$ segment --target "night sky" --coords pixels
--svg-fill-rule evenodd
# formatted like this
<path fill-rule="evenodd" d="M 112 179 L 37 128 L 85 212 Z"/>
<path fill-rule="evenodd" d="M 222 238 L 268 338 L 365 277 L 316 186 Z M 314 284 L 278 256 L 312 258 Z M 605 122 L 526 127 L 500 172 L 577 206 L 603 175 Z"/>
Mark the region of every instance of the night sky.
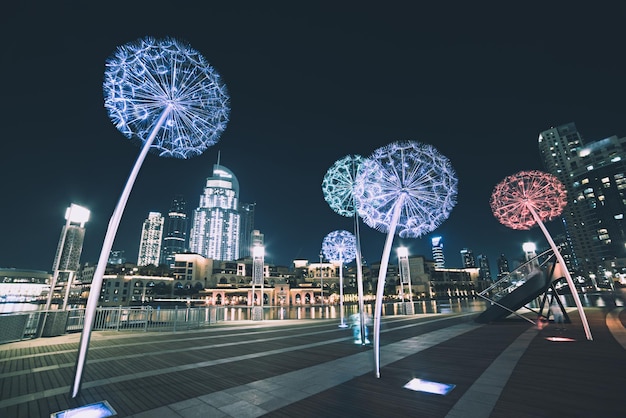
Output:
<path fill-rule="evenodd" d="M 180 38 L 202 53 L 226 83 L 231 99 L 230 121 L 218 144 L 190 160 L 164 159 L 151 154 L 145 160 L 131 194 L 113 248 L 125 250 L 128 261 L 136 262 L 142 223 L 150 211 L 166 213 L 175 194 L 185 195 L 190 216 L 217 159 L 238 176 L 241 202 L 257 202 L 255 228 L 265 234 L 266 261 L 287 266 L 297 257 L 317 261 L 324 236 L 335 229 L 352 230 L 353 220 L 336 214 L 324 200 L 321 189 L 322 178 L 335 161 L 351 153 L 367 156 L 377 148 L 399 140 L 413 140 L 431 144 L 450 159 L 459 179 L 458 202 L 448 219 L 435 231 L 417 239 L 394 240 L 408 246 L 410 252 L 431 258 L 430 237 L 442 235 L 447 267 L 461 267 L 461 248 L 488 255 L 494 272 L 497 258 L 502 252 L 511 260 L 520 258 L 522 242 L 533 241 L 540 247 L 548 246 L 539 229 L 515 232 L 499 224 L 490 211 L 489 200 L 494 185 L 519 170 L 542 169 L 536 142 L 540 131 L 573 121 L 588 142 L 626 133 L 626 3 L 617 1 L 443 2 L 357 2 L 159 1 L 117 2 L 23 2 L 19 5 L 4 5 L 0 20 L 3 43 L 0 70 L 1 80 L 0 217 L 3 221 L 0 243 L 0 266 L 50 271 L 67 208 L 72 202 L 91 209 L 81 262 L 97 262 L 107 225 L 140 149 L 115 129 L 104 108 L 102 87 L 105 61 L 119 46 L 146 36 Z M 380 261 L 386 235 L 361 224 L 363 255 L 368 263 Z M 554 235 L 561 230 L 558 220 L 546 224 Z"/>

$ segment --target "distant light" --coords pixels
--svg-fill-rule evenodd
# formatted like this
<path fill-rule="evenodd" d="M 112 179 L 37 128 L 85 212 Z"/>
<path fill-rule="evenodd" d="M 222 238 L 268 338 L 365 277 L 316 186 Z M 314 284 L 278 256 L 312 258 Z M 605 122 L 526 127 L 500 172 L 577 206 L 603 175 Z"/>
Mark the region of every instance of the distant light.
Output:
<path fill-rule="evenodd" d="M 72 223 L 76 223 L 83 224 L 89 220 L 90 215 L 90 211 L 86 208 L 75 204 L 71 204 L 71 206 L 66 210 L 65 219 L 70 221 Z"/>
<path fill-rule="evenodd" d="M 408 248 L 406 247 L 398 247 L 397 250 L 397 255 L 400 257 L 408 257 Z"/>
<path fill-rule="evenodd" d="M 403 387 L 414 391 L 418 391 L 436 394 L 442 395 L 446 395 L 457 385 L 451 384 L 441 383 L 415 378 L 406 383 Z"/>
<path fill-rule="evenodd" d="M 536 247 L 535 243 L 531 242 L 526 242 L 524 243 L 523 244 L 523 250 L 526 252 L 534 252 L 536 251 Z"/>
<path fill-rule="evenodd" d="M 51 414 L 50 418 L 101 418 L 114 416 L 118 414 L 106 400 L 103 401 L 83 406 L 58 412 Z"/>

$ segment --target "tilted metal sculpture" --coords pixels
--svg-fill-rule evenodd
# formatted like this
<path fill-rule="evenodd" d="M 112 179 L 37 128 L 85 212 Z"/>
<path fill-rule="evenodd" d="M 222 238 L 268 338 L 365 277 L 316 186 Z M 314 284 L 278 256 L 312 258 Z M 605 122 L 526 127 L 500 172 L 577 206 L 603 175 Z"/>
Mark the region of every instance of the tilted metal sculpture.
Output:
<path fill-rule="evenodd" d="M 417 238 L 437 228 L 449 215 L 456 203 L 458 180 L 449 160 L 432 146 L 415 141 L 399 141 L 377 149 L 362 163 L 356 178 L 354 192 L 357 210 L 367 225 L 382 232 L 388 232 L 382 256 L 377 286 L 376 303 L 374 315 L 374 351 L 376 376 L 380 378 L 380 326 L 385 280 L 394 235 L 410 238 Z"/>
<path fill-rule="evenodd" d="M 125 206 L 140 168 L 148 152 L 154 152 L 160 156 L 186 159 L 199 155 L 209 147 L 217 143 L 227 124 L 230 112 L 228 92 L 219 75 L 199 52 L 193 49 L 185 42 L 171 38 L 158 39 L 146 37 L 117 48 L 114 54 L 107 60 L 103 87 L 105 107 L 113 123 L 125 136 L 141 146 L 141 151 L 130 174 L 108 226 L 100 256 L 92 282 L 85 312 L 84 326 L 81 336 L 72 393 L 72 397 L 76 397 L 79 391 L 96 309 L 100 295 L 105 268 Z"/>
<path fill-rule="evenodd" d="M 592 341 L 592 337 L 589 327 L 576 287 L 559 250 L 545 226 L 542 220 L 551 220 L 559 216 L 567 204 L 567 193 L 561 182 L 551 174 L 536 170 L 522 171 L 507 177 L 494 187 L 490 200 L 490 204 L 493 214 L 499 222 L 510 228 L 518 230 L 528 230 L 538 224 L 553 251 L 565 274 L 566 279 L 581 318 L 587 339 Z"/>
<path fill-rule="evenodd" d="M 323 179 L 322 186 L 322 190 L 325 200 L 333 210 L 341 216 L 352 217 L 354 222 L 354 234 L 356 238 L 356 257 L 357 279 L 357 288 L 360 325 L 360 336 L 362 345 L 366 345 L 366 339 L 364 303 L 364 295 L 361 251 L 360 240 L 360 227 L 354 197 L 354 183 L 358 170 L 364 158 L 359 155 L 347 155 L 334 163 L 327 171 Z"/>
<path fill-rule="evenodd" d="M 357 255 L 356 235 L 344 230 L 335 230 L 324 237 L 322 244 L 322 251 L 325 258 L 332 262 L 339 262 L 340 294 L 340 327 L 345 327 L 347 326 L 344 320 L 344 315 L 343 304 L 344 300 L 343 291 L 343 267 L 344 263 L 350 263 Z"/>

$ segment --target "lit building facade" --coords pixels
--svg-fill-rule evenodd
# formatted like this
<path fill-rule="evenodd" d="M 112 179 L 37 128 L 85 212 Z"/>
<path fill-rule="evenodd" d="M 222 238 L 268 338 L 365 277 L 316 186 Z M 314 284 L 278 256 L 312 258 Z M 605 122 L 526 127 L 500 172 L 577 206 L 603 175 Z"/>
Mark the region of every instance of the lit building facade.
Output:
<path fill-rule="evenodd" d="M 189 243 L 190 251 L 214 260 L 229 261 L 239 258 L 240 231 L 239 196 L 239 184 L 237 179 L 230 169 L 215 163 L 212 177 L 207 178 L 204 191 L 200 198 L 199 206 L 194 211 Z"/>
<path fill-rule="evenodd" d="M 173 269 L 174 283 L 174 294 L 183 294 L 196 292 L 207 287 L 214 286 L 216 282 L 212 281 L 213 260 L 194 253 L 179 253 L 175 255 L 175 265 Z"/>
<path fill-rule="evenodd" d="M 149 216 L 143 223 L 142 231 L 139 249 L 139 253 L 137 265 L 142 266 L 153 265 L 158 266 L 160 261 L 161 246 L 163 231 L 164 219 L 160 212 L 149 212 Z"/>
<path fill-rule="evenodd" d="M 573 122 L 543 131 L 539 136 L 539 148 L 545 168 L 562 182 L 568 193 L 568 203 L 562 215 L 568 244 L 572 254 L 568 254 L 569 267 L 584 274 L 600 272 L 604 264 L 609 260 L 626 257 L 626 233 L 624 225 L 624 213 L 626 209 L 626 139 L 613 136 L 586 144 Z"/>
<path fill-rule="evenodd" d="M 171 206 L 164 223 L 164 229 L 161 252 L 160 263 L 168 265 L 170 267 L 174 267 L 175 259 L 175 254 L 184 253 L 187 249 L 187 242 L 188 220 L 186 209 L 186 203 L 182 195 L 176 195 L 173 200 Z"/>

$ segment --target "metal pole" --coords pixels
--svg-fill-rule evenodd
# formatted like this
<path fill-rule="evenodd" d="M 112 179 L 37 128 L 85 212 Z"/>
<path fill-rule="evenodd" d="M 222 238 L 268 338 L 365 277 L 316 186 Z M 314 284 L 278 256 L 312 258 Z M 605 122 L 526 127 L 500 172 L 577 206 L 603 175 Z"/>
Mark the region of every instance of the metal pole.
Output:
<path fill-rule="evenodd" d="M 359 321 L 361 340 L 363 346 L 366 342 L 366 330 L 364 306 L 364 290 L 363 285 L 362 262 L 360 239 L 360 232 L 357 212 L 355 210 L 354 219 L 354 225 L 356 240 L 357 251 L 356 252 L 357 257 L 356 261 L 357 269 L 357 289 L 358 295 L 359 317 L 360 321 Z"/>
<path fill-rule="evenodd" d="M 339 327 L 343 328 L 347 327 L 347 326 L 344 320 L 344 304 L 343 283 L 343 276 L 342 272 L 343 268 L 343 255 L 341 255 L 340 260 L 340 268 L 339 272 L 340 278 L 340 323 Z"/>
<path fill-rule="evenodd" d="M 323 277 L 322 266 L 322 262 L 323 256 L 321 251 L 319 255 L 320 259 L 320 264 L 319 268 L 320 274 L 320 281 L 321 297 L 322 317 L 323 317 L 324 296 L 323 289 Z"/>

